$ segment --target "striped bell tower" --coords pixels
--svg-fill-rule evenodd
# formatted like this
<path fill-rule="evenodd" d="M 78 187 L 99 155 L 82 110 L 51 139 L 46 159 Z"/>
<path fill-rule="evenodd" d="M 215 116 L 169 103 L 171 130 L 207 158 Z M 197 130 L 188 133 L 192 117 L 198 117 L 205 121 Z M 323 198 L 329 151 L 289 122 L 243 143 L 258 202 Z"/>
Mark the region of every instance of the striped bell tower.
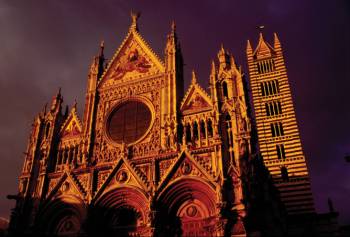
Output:
<path fill-rule="evenodd" d="M 300 139 L 287 73 L 280 42 L 275 32 L 274 41 L 273 47 L 265 40 L 262 33 L 260 33 L 257 47 L 254 51 L 249 40 L 246 48 L 250 77 L 250 83 L 252 91 L 253 103 L 255 114 L 257 131 L 260 150 L 266 166 L 269 170 L 276 186 L 280 192 L 282 200 L 286 207 L 288 215 L 314 213 L 314 206 L 307 166 Z"/>

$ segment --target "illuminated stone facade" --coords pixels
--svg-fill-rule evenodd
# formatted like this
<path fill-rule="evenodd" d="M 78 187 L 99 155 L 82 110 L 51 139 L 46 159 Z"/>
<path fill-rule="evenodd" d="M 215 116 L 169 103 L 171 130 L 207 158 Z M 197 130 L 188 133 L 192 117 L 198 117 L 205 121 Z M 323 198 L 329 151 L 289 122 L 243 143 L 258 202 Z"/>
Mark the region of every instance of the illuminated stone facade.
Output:
<path fill-rule="evenodd" d="M 269 170 L 276 186 L 280 190 L 281 198 L 285 205 L 289 215 L 311 213 L 315 213 L 309 177 L 306 162 L 301 143 L 296 119 L 295 115 L 293 102 L 280 42 L 276 34 L 274 34 L 274 42 L 273 47 L 265 41 L 262 34 L 260 34 L 258 44 L 254 52 L 249 41 L 247 47 L 247 53 L 250 76 L 250 82 L 252 93 L 256 125 L 260 150 L 265 164 Z"/>
<path fill-rule="evenodd" d="M 194 72 L 188 89 L 184 94 L 183 61 L 180 47 L 173 24 L 166 40 L 164 62 L 157 56 L 139 33 L 136 14 L 132 14 L 132 23 L 125 39 L 108 64 L 104 57 L 104 44 L 91 64 L 88 77 L 85 108 L 82 122 L 78 117 L 76 105 L 62 114 L 63 97 L 59 91 L 53 99 L 50 107 L 44 110 L 35 118 L 25 155 L 24 165 L 19 180 L 19 194 L 13 197 L 17 202 L 12 214 L 10 232 L 15 235 L 102 236 L 116 235 L 121 236 L 244 236 L 250 234 L 272 236 L 281 236 L 284 230 L 284 214 L 276 191 L 256 149 L 256 142 L 253 138 L 247 90 L 241 69 L 223 47 L 219 50 L 216 62 L 212 62 L 210 77 L 210 91 L 206 92 L 198 83 Z"/>

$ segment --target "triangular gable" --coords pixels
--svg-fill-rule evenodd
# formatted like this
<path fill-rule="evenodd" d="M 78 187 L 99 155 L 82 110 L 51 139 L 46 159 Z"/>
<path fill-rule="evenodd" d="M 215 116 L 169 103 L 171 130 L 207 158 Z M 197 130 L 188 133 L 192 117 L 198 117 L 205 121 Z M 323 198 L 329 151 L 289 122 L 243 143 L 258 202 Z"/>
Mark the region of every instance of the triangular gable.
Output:
<path fill-rule="evenodd" d="M 77 114 L 76 115 L 76 110 L 75 106 L 74 106 L 66 120 L 63 124 L 61 128 L 61 137 L 68 138 L 75 137 L 80 135 L 82 131 L 82 125 L 80 120 Z"/>
<path fill-rule="evenodd" d="M 124 185 L 133 186 L 141 189 L 147 191 L 148 189 L 147 185 L 134 169 L 124 158 L 120 158 L 117 162 L 114 168 L 105 179 L 104 183 L 100 186 L 94 199 L 95 200 L 97 199 L 105 193 L 113 189 Z"/>
<path fill-rule="evenodd" d="M 192 83 L 188 91 L 185 96 L 180 108 L 180 109 L 183 113 L 184 111 L 191 112 L 195 112 L 204 110 L 208 110 L 213 108 L 212 102 L 210 98 L 204 90 L 197 84 L 199 83 Z"/>
<path fill-rule="evenodd" d="M 122 82 L 128 79 L 141 77 L 143 75 L 147 76 L 163 72 L 165 71 L 164 64 L 149 46 L 142 37 L 136 30 L 130 30 L 128 34 L 119 48 L 114 55 L 107 68 L 103 74 L 99 83 L 99 87 L 106 86 L 116 83 Z"/>
<path fill-rule="evenodd" d="M 71 195 L 76 196 L 82 199 L 83 199 L 86 194 L 86 193 L 78 182 L 69 173 L 65 172 L 61 177 L 62 178 L 54 179 L 50 180 L 49 187 L 49 191 L 47 195 L 47 199 L 51 199 L 55 197 L 55 196 L 66 195 Z"/>
<path fill-rule="evenodd" d="M 254 57 L 255 55 L 258 59 L 267 57 L 271 57 L 274 52 L 274 51 L 273 47 L 266 42 L 263 37 L 261 33 L 259 39 L 259 41 L 256 50 L 254 52 Z"/>
<path fill-rule="evenodd" d="M 162 177 L 161 182 L 158 189 L 160 191 L 168 184 L 179 178 L 184 177 L 192 177 L 197 178 L 201 177 L 214 183 L 214 178 L 192 157 L 190 153 L 185 150 L 180 153 L 177 159 L 166 172 L 164 177 Z"/>

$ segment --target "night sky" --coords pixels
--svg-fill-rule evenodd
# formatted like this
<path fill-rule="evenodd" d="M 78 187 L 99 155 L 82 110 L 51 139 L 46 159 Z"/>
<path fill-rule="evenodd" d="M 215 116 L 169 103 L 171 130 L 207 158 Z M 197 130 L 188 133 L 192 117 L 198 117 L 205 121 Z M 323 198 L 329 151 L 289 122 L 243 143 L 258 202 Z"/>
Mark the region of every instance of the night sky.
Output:
<path fill-rule="evenodd" d="M 136 10 L 142 13 L 139 23 L 140 32 L 157 54 L 163 59 L 166 35 L 170 30 L 170 23 L 174 19 L 177 25 L 177 31 L 182 47 L 185 64 L 186 87 L 190 80 L 190 70 L 196 70 L 198 79 L 204 88 L 208 86 L 211 59 L 215 58 L 221 44 L 234 55 L 237 62 L 243 66 L 245 72 L 248 73 L 245 52 L 247 39 L 252 40 L 255 47 L 258 36 L 257 26 L 265 25 L 264 34 L 266 39 L 271 40 L 273 32 L 277 32 L 282 43 L 302 141 L 309 168 L 317 212 L 327 212 L 327 198 L 331 198 L 343 224 L 350 224 L 350 163 L 345 162 L 344 155 L 350 152 L 350 111 L 349 106 L 350 84 L 350 2 L 345 0 L 320 1 L 296 0 L 235 1 L 231 0 L 174 1 L 98 0 L 94 1 L 86 0 L 0 0 L 0 105 L 1 109 L 0 124 L 0 216 L 8 217 L 11 209 L 15 203 L 6 199 L 6 194 L 15 194 L 17 190 L 17 178 L 20 173 L 29 134 L 34 117 L 61 87 L 65 103 L 71 106 L 77 98 L 79 113 L 82 114 L 88 69 L 93 56 L 97 54 L 100 40 L 105 39 L 105 53 L 107 58 L 111 58 L 125 36 L 130 24 L 130 10 Z"/>

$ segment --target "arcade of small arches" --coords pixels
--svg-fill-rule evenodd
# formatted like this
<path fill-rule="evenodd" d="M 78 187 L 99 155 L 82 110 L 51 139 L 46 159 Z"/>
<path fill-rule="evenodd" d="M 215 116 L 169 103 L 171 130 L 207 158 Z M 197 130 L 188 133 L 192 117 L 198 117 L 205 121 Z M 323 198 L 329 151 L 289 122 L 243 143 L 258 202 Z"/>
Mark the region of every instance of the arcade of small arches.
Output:
<path fill-rule="evenodd" d="M 73 166 L 70 168 L 72 168 L 77 165 L 83 163 L 83 160 L 81 150 L 78 143 L 71 143 L 73 144 L 68 144 L 60 146 L 57 152 L 56 171 L 62 170 L 66 166 Z"/>
<path fill-rule="evenodd" d="M 67 236 L 76 236 L 80 234 L 87 235 L 105 235 L 118 234 L 118 236 L 150 236 L 155 232 L 160 236 L 211 236 L 218 231 L 219 219 L 219 198 L 214 187 L 199 178 L 182 177 L 173 182 L 162 191 L 158 193 L 152 198 L 150 195 L 135 187 L 126 185 L 121 187 L 111 189 L 99 197 L 94 198 L 90 205 L 86 205 L 83 200 L 71 194 L 62 194 L 49 202 L 39 212 L 36 221 L 36 227 L 38 232 L 44 235 Z"/>
<path fill-rule="evenodd" d="M 199 119 L 189 120 L 191 119 L 186 120 L 182 123 L 179 124 L 178 130 L 179 138 L 178 136 L 179 143 L 184 144 L 189 144 L 197 146 L 201 146 L 203 144 L 208 144 L 208 139 L 213 137 L 214 136 L 214 132 L 212 119 L 208 118 L 210 119 Z"/>

